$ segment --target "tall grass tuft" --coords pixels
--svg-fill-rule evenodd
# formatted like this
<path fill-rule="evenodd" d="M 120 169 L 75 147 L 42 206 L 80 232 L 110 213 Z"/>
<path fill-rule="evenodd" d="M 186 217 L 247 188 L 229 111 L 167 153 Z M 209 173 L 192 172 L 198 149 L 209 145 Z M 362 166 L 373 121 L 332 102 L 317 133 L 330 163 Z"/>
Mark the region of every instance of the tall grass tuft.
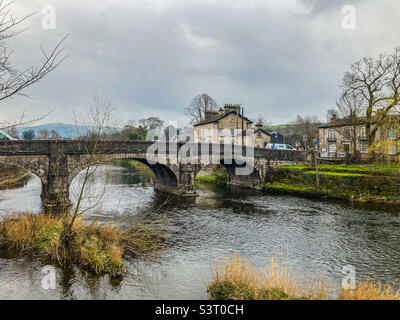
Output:
<path fill-rule="evenodd" d="M 338 300 L 400 300 L 400 291 L 395 291 L 392 285 L 388 284 L 383 284 L 380 282 L 373 282 L 368 279 L 361 282 L 357 283 L 355 289 L 341 289 L 338 296 Z"/>
<path fill-rule="evenodd" d="M 106 224 L 102 225 L 97 222 L 85 224 L 82 217 L 78 217 L 73 226 L 72 238 L 66 243 L 62 239 L 66 222 L 59 218 L 43 214 L 35 215 L 27 213 L 18 216 L 5 218 L 0 224 L 0 247 L 22 254 L 36 255 L 48 259 L 62 266 L 67 263 L 72 262 L 97 274 L 107 273 L 117 277 L 122 274 L 124 270 L 123 257 L 127 255 L 141 258 L 145 258 L 161 249 L 166 236 L 164 232 L 154 227 L 141 223 L 124 230 L 117 224 Z"/>
<path fill-rule="evenodd" d="M 270 264 L 261 271 L 259 271 L 249 262 L 242 259 L 239 255 L 235 254 L 232 258 L 228 257 L 224 265 L 216 265 L 214 272 L 214 277 L 213 281 L 208 287 L 208 294 L 211 299 L 234 300 L 282 300 L 305 299 L 326 299 L 330 294 L 332 288 L 323 277 L 318 277 L 317 281 L 312 281 L 310 285 L 306 287 L 300 287 L 296 278 L 292 276 L 289 270 L 287 262 L 282 263 L 275 259 L 271 260 Z"/>

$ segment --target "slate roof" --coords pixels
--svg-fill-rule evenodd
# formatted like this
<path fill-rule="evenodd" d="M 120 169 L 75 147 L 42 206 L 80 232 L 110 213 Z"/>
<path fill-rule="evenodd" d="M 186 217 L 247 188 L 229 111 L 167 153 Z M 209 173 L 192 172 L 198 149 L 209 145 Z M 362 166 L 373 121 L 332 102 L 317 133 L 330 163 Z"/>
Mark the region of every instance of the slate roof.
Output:
<path fill-rule="evenodd" d="M 226 113 L 220 114 L 216 114 L 216 115 L 203 120 L 193 125 L 195 127 L 201 125 L 212 123 L 216 123 L 223 118 L 233 113 L 233 114 L 237 114 L 235 110 L 234 112 L 233 110 L 229 112 L 225 114 Z M 245 117 L 243 117 L 245 121 L 249 122 L 251 124 L 254 122 Z M 241 115 L 238 116 L 241 117 Z"/>
<path fill-rule="evenodd" d="M 268 132 L 262 128 L 259 128 L 254 131 L 256 133 L 260 130 L 264 133 L 270 136 L 271 136 L 271 133 Z"/>

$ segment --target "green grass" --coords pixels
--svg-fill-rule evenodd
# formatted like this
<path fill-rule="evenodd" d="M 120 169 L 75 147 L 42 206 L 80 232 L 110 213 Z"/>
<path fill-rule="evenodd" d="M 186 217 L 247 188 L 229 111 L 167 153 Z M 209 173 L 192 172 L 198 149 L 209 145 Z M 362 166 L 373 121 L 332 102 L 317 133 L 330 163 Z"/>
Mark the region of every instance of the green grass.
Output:
<path fill-rule="evenodd" d="M 349 172 L 342 172 L 324 171 L 319 171 L 320 176 L 321 175 L 336 176 L 343 176 L 350 177 L 355 176 L 353 177 L 358 177 L 369 176 L 366 174 L 357 173 Z M 314 171 L 306 171 L 303 173 L 308 174 L 316 174 L 316 173 L 315 169 Z"/>
<path fill-rule="evenodd" d="M 366 174 L 387 175 L 393 175 L 400 174 L 400 163 L 375 163 L 373 164 L 320 164 L 319 167 L 320 172 L 335 172 L 339 173 L 343 172 L 350 173 Z M 279 166 L 279 168 L 285 169 L 305 171 L 315 170 L 315 167 L 311 167 L 307 165 L 285 165 L 283 166 Z"/>
<path fill-rule="evenodd" d="M 272 183 L 268 183 L 264 185 L 264 191 L 273 193 L 282 194 L 287 194 L 297 196 L 303 196 L 309 198 L 326 198 L 348 200 L 362 202 L 368 202 L 389 203 L 396 204 L 400 203 L 400 195 L 392 194 L 383 194 L 377 195 L 371 194 L 359 193 L 355 190 L 344 190 L 338 191 L 334 190 L 324 187 L 319 189 L 315 186 L 297 184 L 285 182 L 276 182 Z"/>
<path fill-rule="evenodd" d="M 225 169 L 223 168 L 218 167 L 216 168 L 207 168 L 202 172 L 201 170 L 196 176 L 196 181 L 199 182 L 203 182 L 217 184 L 227 184 L 228 180 L 228 175 Z"/>

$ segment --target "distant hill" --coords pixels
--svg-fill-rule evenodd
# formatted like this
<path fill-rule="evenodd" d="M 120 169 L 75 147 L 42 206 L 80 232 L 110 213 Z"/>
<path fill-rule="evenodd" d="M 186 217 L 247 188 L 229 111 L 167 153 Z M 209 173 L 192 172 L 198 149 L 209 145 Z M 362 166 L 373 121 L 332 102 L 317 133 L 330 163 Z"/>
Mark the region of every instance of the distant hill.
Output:
<path fill-rule="evenodd" d="M 35 132 L 37 138 L 39 134 L 39 131 L 46 129 L 50 132 L 50 131 L 55 130 L 59 133 L 62 138 L 69 139 L 74 139 L 80 134 L 87 132 L 87 127 L 85 126 L 81 126 L 71 125 L 59 123 L 56 123 L 52 124 L 46 124 L 34 126 L 18 127 L 17 130 L 21 138 L 23 132 L 25 131 L 32 130 Z"/>

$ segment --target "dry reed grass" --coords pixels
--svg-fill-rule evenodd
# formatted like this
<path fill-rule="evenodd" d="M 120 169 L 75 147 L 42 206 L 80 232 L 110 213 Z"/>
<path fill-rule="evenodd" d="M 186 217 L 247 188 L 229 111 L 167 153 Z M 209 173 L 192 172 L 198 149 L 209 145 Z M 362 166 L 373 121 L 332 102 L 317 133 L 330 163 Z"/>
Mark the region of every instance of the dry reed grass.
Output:
<path fill-rule="evenodd" d="M 400 291 L 395 291 L 391 284 L 383 284 L 380 282 L 375 282 L 368 279 L 361 282 L 357 283 L 355 289 L 341 289 L 338 296 L 338 300 L 400 300 Z"/>
<path fill-rule="evenodd" d="M 122 275 L 124 268 L 123 257 L 127 255 L 142 258 L 155 254 L 161 248 L 166 236 L 163 231 L 143 223 L 135 225 L 128 229 L 124 230 L 117 224 L 109 223 L 102 225 L 97 222 L 85 224 L 82 217 L 77 217 L 72 230 L 73 237 L 67 244 L 61 241 L 65 223 L 62 219 L 43 214 L 35 215 L 27 213 L 18 216 L 5 218 L 0 224 L 0 246 L 24 254 L 38 255 L 45 258 L 49 258 L 60 265 L 71 262 L 99 274 L 108 273 L 114 276 Z"/>
<path fill-rule="evenodd" d="M 269 265 L 260 272 L 249 262 L 242 259 L 239 255 L 235 254 L 232 258 L 227 258 L 225 264 L 215 266 L 213 283 L 209 287 L 208 291 L 211 298 L 222 297 L 212 289 L 221 289 L 217 284 L 230 284 L 233 291 L 238 287 L 243 294 L 244 290 L 248 296 L 255 300 L 262 300 L 269 299 L 273 300 L 288 299 L 326 299 L 331 292 L 332 288 L 323 277 L 318 277 L 316 281 L 311 281 L 307 287 L 299 287 L 297 278 L 293 277 L 289 271 L 288 262 L 280 263 L 277 259 L 272 259 Z M 233 293 L 230 299 L 240 299 L 240 297 Z M 226 290 L 229 286 L 222 287 L 222 292 Z"/>
<path fill-rule="evenodd" d="M 208 287 L 209 298 L 223 300 L 287 300 L 296 299 L 319 300 L 331 299 L 334 297 L 333 292 L 333 286 L 323 277 L 319 275 L 312 281 L 306 281 L 305 284 L 300 286 L 298 280 L 290 273 L 287 262 L 281 262 L 276 259 L 272 259 L 269 265 L 259 272 L 249 261 L 243 260 L 237 253 L 232 257 L 228 257 L 224 264 L 220 264 L 215 266 L 213 282 Z M 357 283 L 356 289 L 350 290 L 340 289 L 337 300 L 400 300 L 400 291 L 395 291 L 392 285 L 388 284 L 384 284 L 367 279 Z"/>

